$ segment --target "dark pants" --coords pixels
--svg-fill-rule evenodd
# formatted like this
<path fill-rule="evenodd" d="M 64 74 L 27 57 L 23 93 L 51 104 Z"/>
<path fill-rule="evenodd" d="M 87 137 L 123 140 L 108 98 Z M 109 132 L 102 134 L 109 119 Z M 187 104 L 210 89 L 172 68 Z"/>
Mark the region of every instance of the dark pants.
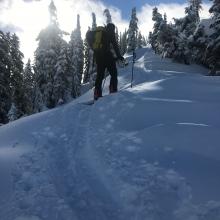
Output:
<path fill-rule="evenodd" d="M 111 77 L 109 86 L 110 92 L 117 92 L 117 83 L 118 85 L 117 74 L 116 62 L 115 60 L 112 56 L 111 54 L 108 54 L 104 55 L 96 56 L 97 71 L 97 75 L 95 84 L 95 88 L 98 93 L 102 95 L 102 82 L 105 76 L 105 70 L 107 69 Z"/>

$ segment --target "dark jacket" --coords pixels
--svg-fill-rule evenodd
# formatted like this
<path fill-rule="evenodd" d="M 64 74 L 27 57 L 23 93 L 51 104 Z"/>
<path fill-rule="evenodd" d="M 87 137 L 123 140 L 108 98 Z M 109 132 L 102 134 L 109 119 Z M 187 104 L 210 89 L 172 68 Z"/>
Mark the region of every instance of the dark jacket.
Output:
<path fill-rule="evenodd" d="M 114 31 L 115 30 L 108 30 L 106 27 L 105 29 L 107 30 L 103 32 L 103 37 L 105 40 L 103 49 L 100 51 L 94 51 L 94 55 L 97 62 L 101 61 L 105 61 L 115 59 L 113 60 L 121 59 L 122 56 L 121 56 L 118 44 L 117 45 L 116 37 Z M 114 57 L 114 53 L 115 51 L 116 57 L 116 58 Z M 112 53 L 112 48 L 114 51 Z"/>

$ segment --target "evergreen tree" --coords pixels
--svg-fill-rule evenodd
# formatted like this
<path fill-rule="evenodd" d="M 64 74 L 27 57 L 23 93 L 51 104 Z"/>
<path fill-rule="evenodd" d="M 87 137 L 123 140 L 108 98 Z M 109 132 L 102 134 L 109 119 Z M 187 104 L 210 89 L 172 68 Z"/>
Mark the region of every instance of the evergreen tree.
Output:
<path fill-rule="evenodd" d="M 188 57 L 190 57 L 190 52 L 188 46 L 188 42 L 187 38 L 183 32 L 182 31 L 182 27 L 184 19 L 175 19 L 175 25 L 167 23 L 167 18 L 165 13 L 163 17 L 160 13 L 159 13 L 157 8 L 153 8 L 152 20 L 154 21 L 154 27 L 153 32 L 150 32 L 149 37 L 149 43 L 151 44 L 154 51 L 159 54 L 162 54 L 162 57 L 167 57 L 172 58 L 176 61 L 181 62 L 183 62 L 187 64 L 189 63 Z"/>
<path fill-rule="evenodd" d="M 9 122 L 11 122 L 19 118 L 17 109 L 14 103 L 12 101 L 11 107 L 7 115 Z"/>
<path fill-rule="evenodd" d="M 24 100 L 25 114 L 30 115 L 32 112 L 33 114 L 33 106 L 34 94 L 35 78 L 34 73 L 33 73 L 30 59 L 28 59 L 28 61 L 26 65 L 25 66 L 23 73 L 23 82 L 24 96 Z"/>
<path fill-rule="evenodd" d="M 84 50 L 83 41 L 81 37 L 80 18 L 78 14 L 77 17 L 77 28 L 73 31 L 71 35 L 71 39 L 69 43 L 69 49 L 70 65 L 70 69 L 72 76 L 73 80 L 72 91 L 72 96 L 75 97 L 79 96 L 80 94 L 81 81 L 82 79 L 84 58 L 83 51 Z"/>
<path fill-rule="evenodd" d="M 199 13 L 202 7 L 201 6 L 201 0 L 189 0 L 189 6 L 185 8 L 185 12 L 186 16 L 183 18 L 178 19 L 174 19 L 176 27 L 177 27 L 179 32 L 183 33 L 186 37 L 188 37 L 194 33 L 200 20 Z"/>
<path fill-rule="evenodd" d="M 120 53 L 123 55 L 126 53 L 127 49 L 127 32 L 125 29 L 125 32 L 121 33 L 120 31 L 119 44 Z"/>
<path fill-rule="evenodd" d="M 83 79 L 83 83 L 88 83 L 90 79 L 89 73 L 90 59 L 91 61 L 90 56 L 90 48 L 85 38 L 84 43 L 84 62 L 83 77 L 84 75 Z"/>
<path fill-rule="evenodd" d="M 56 105 L 60 105 L 59 104 L 68 102 L 71 98 L 72 86 L 72 78 L 69 70 L 68 49 L 68 44 L 63 40 L 61 43 L 61 47 L 60 51 L 56 64 L 55 69 L 56 67 L 56 72 L 54 78 L 54 83 L 53 98 L 55 101 Z"/>
<path fill-rule="evenodd" d="M 142 38 L 143 46 L 146 47 L 147 45 L 147 37 L 146 36 L 142 36 Z"/>
<path fill-rule="evenodd" d="M 56 7 L 53 1 L 54 0 L 51 0 L 51 2 L 48 9 L 49 9 L 50 17 L 50 24 L 57 26 L 58 26 L 57 11 Z"/>
<path fill-rule="evenodd" d="M 138 49 L 143 47 L 143 38 L 141 32 L 138 33 L 137 43 L 137 47 Z"/>
<path fill-rule="evenodd" d="M 18 118 L 25 114 L 24 97 L 23 82 L 23 78 L 22 74 L 23 70 L 23 55 L 21 51 L 19 49 L 19 43 L 20 45 L 19 39 L 16 34 L 13 34 L 11 37 L 10 56 L 11 60 L 10 73 L 10 80 L 11 92 L 12 100 L 17 110 L 17 114 L 16 114 Z"/>
<path fill-rule="evenodd" d="M 96 16 L 94 12 L 92 14 L 92 30 L 95 30 L 97 26 L 96 20 Z"/>
<path fill-rule="evenodd" d="M 137 39 L 138 27 L 137 22 L 138 24 L 138 20 L 136 16 L 136 10 L 135 6 L 132 10 L 132 13 L 130 22 L 128 32 L 128 43 L 127 52 L 131 52 L 131 51 L 136 49 L 137 43 Z"/>
<path fill-rule="evenodd" d="M 95 85 L 94 84 L 95 76 L 95 64 L 93 56 L 93 52 L 89 46 L 86 40 L 85 41 L 84 46 L 85 44 L 84 51 L 85 58 L 84 69 L 84 77 L 83 82 L 86 83 L 90 82 L 91 86 Z M 92 30 L 95 30 L 97 26 L 96 21 L 96 17 L 95 13 L 92 13 Z M 88 32 L 90 29 L 89 27 Z"/>
<path fill-rule="evenodd" d="M 202 5 L 202 0 L 189 0 L 189 3 L 192 7 L 195 14 L 197 24 L 200 20 L 200 18 L 199 13 L 202 8 L 201 3 Z"/>
<path fill-rule="evenodd" d="M 216 69 L 220 62 L 220 35 L 219 37 L 220 29 L 220 0 L 213 0 L 213 4 L 209 11 L 212 15 L 212 22 L 210 26 L 210 27 L 212 31 L 206 51 L 206 62 L 211 70 L 210 69 L 210 74 L 213 75 L 216 73 Z"/>
<path fill-rule="evenodd" d="M 10 38 L 6 38 L 8 37 L 1 31 L 0 32 L 0 124 L 6 123 L 8 122 L 8 118 L 7 114 L 10 108 L 11 104 L 11 97 L 10 78 L 10 68 L 11 64 L 10 53 Z"/>
<path fill-rule="evenodd" d="M 44 110 L 46 108 L 52 108 L 56 106 L 56 100 L 54 96 L 54 75 L 56 72 L 56 65 L 59 55 L 61 49 L 61 45 L 63 41 L 62 37 L 63 33 L 60 29 L 57 20 L 56 12 L 56 8 L 52 0 L 49 7 L 50 15 L 50 20 L 51 22 L 47 28 L 41 31 L 37 39 L 39 42 L 38 47 L 35 53 L 36 86 L 35 91 L 34 109 L 36 112 Z"/>
<path fill-rule="evenodd" d="M 159 13 L 157 7 L 155 7 L 154 9 L 153 7 L 152 18 L 153 22 L 154 20 L 153 33 L 152 31 L 149 35 L 149 41 L 152 47 L 155 52 L 155 53 L 159 53 L 161 52 L 160 49 L 158 40 L 158 36 L 161 25 L 163 21 L 162 15 Z"/>
<path fill-rule="evenodd" d="M 111 15 L 109 9 L 105 9 L 104 12 L 105 17 L 106 15 L 106 24 L 111 23 L 112 23 L 112 20 Z"/>
<path fill-rule="evenodd" d="M 189 40 L 190 47 L 192 48 L 192 57 L 193 61 L 199 64 L 205 64 L 205 60 L 204 51 L 206 51 L 206 49 L 208 42 L 208 37 L 206 33 L 205 32 L 205 27 L 203 24 L 203 19 L 198 25 L 193 35 Z"/>

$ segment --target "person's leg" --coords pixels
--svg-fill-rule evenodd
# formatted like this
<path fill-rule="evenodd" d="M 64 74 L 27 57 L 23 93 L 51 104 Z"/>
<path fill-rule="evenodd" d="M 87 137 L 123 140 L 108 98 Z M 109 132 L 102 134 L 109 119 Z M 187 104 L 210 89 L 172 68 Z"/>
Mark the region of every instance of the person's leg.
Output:
<path fill-rule="evenodd" d="M 113 59 L 112 61 L 108 62 L 107 69 L 109 72 L 109 73 L 111 76 L 109 88 L 109 91 L 110 93 L 117 92 L 118 81 L 117 76 L 117 72 L 116 63 Z"/>
<path fill-rule="evenodd" d="M 105 69 L 105 65 L 103 61 L 104 60 L 101 60 L 97 61 L 97 74 L 95 83 L 94 98 L 95 99 L 97 99 L 102 96 L 102 83 L 104 76 Z"/>

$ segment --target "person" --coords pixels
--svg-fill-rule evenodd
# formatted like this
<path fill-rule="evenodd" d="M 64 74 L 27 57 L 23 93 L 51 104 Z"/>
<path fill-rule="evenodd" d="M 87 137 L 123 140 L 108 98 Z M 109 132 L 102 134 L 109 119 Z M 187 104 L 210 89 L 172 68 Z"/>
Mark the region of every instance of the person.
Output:
<path fill-rule="evenodd" d="M 117 76 L 117 72 L 116 61 L 119 60 L 124 61 L 123 57 L 120 53 L 119 47 L 116 40 L 115 33 L 115 26 L 113 23 L 109 23 L 105 28 L 105 45 L 102 50 L 96 51 L 94 51 L 94 58 L 96 62 L 97 68 L 97 74 L 95 82 L 94 96 L 94 100 L 96 100 L 100 97 L 102 97 L 102 82 L 105 76 L 105 70 L 107 69 L 111 77 L 110 79 L 109 92 L 113 93 L 117 92 L 118 81 Z M 113 53 L 112 53 L 111 49 L 112 47 L 116 55 L 116 59 Z"/>

